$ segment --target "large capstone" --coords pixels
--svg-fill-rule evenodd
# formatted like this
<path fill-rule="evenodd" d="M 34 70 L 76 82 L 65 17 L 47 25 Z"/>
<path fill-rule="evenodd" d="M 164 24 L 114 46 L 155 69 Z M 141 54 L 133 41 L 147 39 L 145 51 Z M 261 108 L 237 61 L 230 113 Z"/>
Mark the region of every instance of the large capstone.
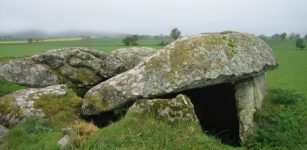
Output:
<path fill-rule="evenodd" d="M 81 47 L 74 48 L 65 48 L 52 50 L 30 57 L 7 61 L 0 64 L 0 79 L 10 81 L 15 83 L 32 87 L 44 87 L 59 84 L 66 84 L 71 87 L 86 88 L 90 88 L 109 78 L 126 71 L 134 67 L 145 58 L 151 56 L 156 50 L 149 48 L 124 48 L 116 50 L 109 55 L 98 50 Z"/>
<path fill-rule="evenodd" d="M 43 110 L 35 107 L 35 101 L 41 98 L 41 97 L 50 95 L 57 96 L 62 96 L 66 94 L 68 89 L 66 85 L 53 85 L 55 86 L 50 86 L 43 88 L 31 88 L 20 90 L 16 92 L 0 97 L 0 120 L 1 124 L 7 127 L 10 127 L 18 123 L 24 119 L 25 118 L 31 116 L 43 117 L 47 114 L 44 114 Z"/>
<path fill-rule="evenodd" d="M 102 112 L 109 111 L 120 107 L 131 101 L 140 99 L 163 98 L 168 98 L 175 95 L 182 94 L 187 95 L 191 100 L 194 105 L 195 112 L 204 130 L 214 130 L 210 132 L 220 134 L 225 132 L 227 137 L 230 133 L 230 138 L 235 140 L 233 145 L 237 145 L 236 141 L 240 141 L 242 144 L 246 143 L 254 128 L 253 115 L 256 109 L 260 108 L 266 92 L 264 73 L 279 66 L 271 48 L 263 41 L 255 36 L 249 34 L 234 32 L 223 32 L 221 33 L 208 33 L 185 37 L 178 40 L 170 44 L 160 51 L 149 57 L 132 69 L 97 85 L 86 93 L 83 103 L 83 114 L 98 114 Z"/>
<path fill-rule="evenodd" d="M 86 93 L 83 108 L 85 114 L 96 114 L 104 111 L 108 111 L 120 107 L 128 102 L 143 98 L 157 97 L 161 95 L 214 85 L 229 82 L 234 82 L 254 76 L 265 72 L 276 67 L 277 63 L 272 51 L 270 47 L 263 41 L 255 36 L 248 34 L 232 32 L 225 33 L 208 33 L 185 37 L 170 44 L 160 51 L 148 58 L 132 69 L 97 85 Z"/>
<path fill-rule="evenodd" d="M 144 47 L 131 47 L 129 48 L 122 48 L 114 50 L 104 61 L 104 67 L 106 74 L 107 72 L 106 76 L 111 77 L 131 69 L 137 65 L 141 62 L 146 58 L 154 54 L 157 50 L 152 48 Z"/>

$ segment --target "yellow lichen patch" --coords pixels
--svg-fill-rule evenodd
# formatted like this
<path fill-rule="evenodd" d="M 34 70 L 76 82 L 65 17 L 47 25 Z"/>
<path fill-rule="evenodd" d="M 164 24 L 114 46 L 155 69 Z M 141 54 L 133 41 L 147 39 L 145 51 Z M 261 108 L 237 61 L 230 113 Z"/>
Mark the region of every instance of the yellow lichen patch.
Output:
<path fill-rule="evenodd" d="M 42 110 L 45 115 L 45 117 L 49 119 L 56 124 L 64 127 L 74 122 L 74 121 L 79 119 L 79 115 L 81 112 L 82 99 L 77 96 L 76 95 L 72 90 L 69 90 L 64 96 L 46 95 L 41 97 L 35 101 L 34 106 L 37 110 Z"/>

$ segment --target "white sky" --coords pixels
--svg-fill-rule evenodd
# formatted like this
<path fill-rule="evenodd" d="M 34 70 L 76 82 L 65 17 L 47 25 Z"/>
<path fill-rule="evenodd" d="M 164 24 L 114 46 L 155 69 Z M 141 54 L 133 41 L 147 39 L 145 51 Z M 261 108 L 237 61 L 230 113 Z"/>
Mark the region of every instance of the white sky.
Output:
<path fill-rule="evenodd" d="M 302 34 L 307 34 L 307 0 L 0 0 L 0 33 L 4 33 L 30 29 L 35 29 L 50 32 L 58 32 L 70 30 L 95 31 L 138 34 L 157 34 L 161 33 L 168 34 L 173 27 L 178 27 L 184 34 L 192 34 L 206 32 L 229 30 L 233 30 L 258 34 L 264 33 L 269 35 L 275 33 L 286 32 L 290 33 L 294 32 Z"/>

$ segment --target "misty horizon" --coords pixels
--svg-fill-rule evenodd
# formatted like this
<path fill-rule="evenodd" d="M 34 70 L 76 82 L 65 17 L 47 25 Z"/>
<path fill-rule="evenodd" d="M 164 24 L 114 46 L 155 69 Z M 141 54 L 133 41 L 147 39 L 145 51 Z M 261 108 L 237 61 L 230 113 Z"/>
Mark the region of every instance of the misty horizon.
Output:
<path fill-rule="evenodd" d="M 217 32 L 227 30 L 246 32 L 258 35 L 262 34 L 271 35 L 284 32 L 289 33 L 297 33 L 303 35 L 307 34 L 307 18 L 304 7 L 307 6 L 307 1 L 301 0 L 294 1 L 288 0 L 281 1 L 277 0 L 268 1 L 262 0 L 255 1 L 237 0 L 230 1 L 224 0 L 217 1 L 211 0 L 204 1 L 196 0 L 187 1 L 179 0 L 171 0 L 167 1 L 159 0 L 152 1 L 132 0 L 126 1 L 112 0 L 114 1 L 106 0 L 101 1 L 95 0 L 90 2 L 79 0 L 69 0 L 65 1 L 57 0 L 44 0 L 46 1 L 32 0 L 23 1 L 15 0 L 0 0 L 0 34 L 10 34 L 18 32 L 33 31 L 43 32 L 47 34 L 55 34 L 65 32 L 93 32 L 123 34 L 146 34 L 151 35 L 168 34 L 172 28 L 176 27 L 180 29 L 183 35 L 187 35 L 208 32 Z"/>

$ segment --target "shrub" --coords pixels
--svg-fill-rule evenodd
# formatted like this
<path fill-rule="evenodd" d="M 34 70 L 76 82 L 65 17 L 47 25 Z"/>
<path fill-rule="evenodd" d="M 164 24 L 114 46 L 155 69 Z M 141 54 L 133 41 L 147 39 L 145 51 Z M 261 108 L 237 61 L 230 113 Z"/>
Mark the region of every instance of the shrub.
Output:
<path fill-rule="evenodd" d="M 122 42 L 126 45 L 124 46 L 129 46 L 130 45 L 135 46 L 139 44 L 137 42 L 139 38 L 137 35 L 130 35 L 132 36 L 128 36 L 124 38 Z"/>
<path fill-rule="evenodd" d="M 300 48 L 302 50 L 305 48 L 304 41 L 303 39 L 297 39 L 296 42 L 296 48 Z"/>

